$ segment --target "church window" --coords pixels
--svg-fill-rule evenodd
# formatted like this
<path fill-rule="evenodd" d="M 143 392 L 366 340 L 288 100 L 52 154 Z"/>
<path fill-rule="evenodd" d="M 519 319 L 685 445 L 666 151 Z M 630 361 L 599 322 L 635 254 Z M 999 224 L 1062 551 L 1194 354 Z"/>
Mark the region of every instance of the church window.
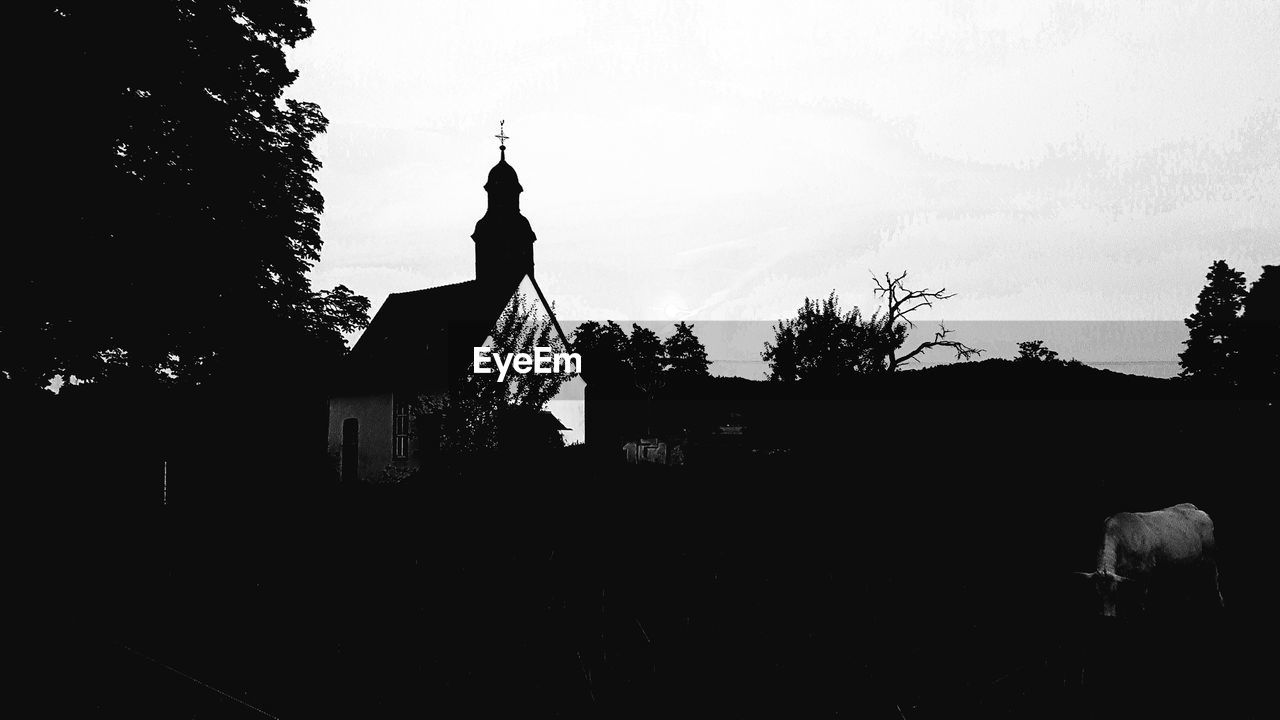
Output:
<path fill-rule="evenodd" d="M 409 454 L 409 446 L 411 415 L 409 403 L 397 399 L 394 407 L 393 420 L 393 459 L 398 460 L 408 459 Z"/>

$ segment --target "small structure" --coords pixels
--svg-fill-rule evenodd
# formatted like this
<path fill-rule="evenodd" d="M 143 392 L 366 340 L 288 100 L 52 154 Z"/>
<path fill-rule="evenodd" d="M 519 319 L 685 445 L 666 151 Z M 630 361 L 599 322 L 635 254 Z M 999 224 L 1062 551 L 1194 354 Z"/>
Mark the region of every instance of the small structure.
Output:
<path fill-rule="evenodd" d="M 475 246 L 476 279 L 454 284 L 390 295 L 352 350 L 329 396 L 328 453 L 343 482 L 370 482 L 407 475 L 429 464 L 439 447 L 439 440 L 428 432 L 415 432 L 413 408 L 419 397 L 447 393 L 470 369 L 474 347 L 482 346 L 503 310 L 526 282 L 531 285 L 567 347 L 568 343 L 550 306 L 534 278 L 533 245 L 536 238 L 528 220 L 520 212 L 519 197 L 523 189 L 512 166 L 507 163 L 503 143 L 499 161 L 490 171 L 484 188 L 489 196 L 486 214 L 477 222 L 472 238 Z"/>

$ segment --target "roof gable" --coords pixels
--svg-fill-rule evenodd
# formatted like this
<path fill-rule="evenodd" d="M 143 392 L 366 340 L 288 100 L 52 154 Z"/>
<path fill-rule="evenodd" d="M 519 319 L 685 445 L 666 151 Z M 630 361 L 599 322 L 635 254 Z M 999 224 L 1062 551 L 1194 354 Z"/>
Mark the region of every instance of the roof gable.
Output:
<path fill-rule="evenodd" d="M 340 393 L 380 388 L 412 387 L 427 391 L 444 389 L 450 380 L 464 371 L 471 361 L 473 347 L 481 346 L 515 289 L 472 281 L 389 295 L 349 354 L 338 384 Z"/>

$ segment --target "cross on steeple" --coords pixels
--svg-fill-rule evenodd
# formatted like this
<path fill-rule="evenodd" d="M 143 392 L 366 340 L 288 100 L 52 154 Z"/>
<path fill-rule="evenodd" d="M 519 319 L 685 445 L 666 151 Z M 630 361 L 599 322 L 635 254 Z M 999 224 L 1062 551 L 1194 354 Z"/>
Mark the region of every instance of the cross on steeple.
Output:
<path fill-rule="evenodd" d="M 505 150 L 505 140 L 509 139 L 509 136 L 506 136 L 503 128 L 506 120 L 500 120 L 500 133 L 494 136 L 500 140 L 500 149 Z"/>

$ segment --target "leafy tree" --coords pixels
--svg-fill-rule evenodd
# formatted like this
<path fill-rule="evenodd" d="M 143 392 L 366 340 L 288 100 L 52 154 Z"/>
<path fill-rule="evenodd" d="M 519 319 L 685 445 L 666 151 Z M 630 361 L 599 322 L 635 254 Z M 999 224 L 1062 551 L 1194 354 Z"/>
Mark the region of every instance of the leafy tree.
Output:
<path fill-rule="evenodd" d="M 510 425 L 517 423 L 527 425 L 536 421 L 547 404 L 573 375 L 564 373 L 510 373 L 500 382 L 496 373 L 466 375 L 453 393 L 443 396 L 423 396 L 414 410 L 416 416 L 429 419 L 438 426 L 442 450 L 463 454 L 500 449 L 502 437 L 519 437 L 527 433 L 512 432 Z M 554 353 L 567 352 L 549 317 L 522 293 L 517 293 L 503 310 L 491 335 L 491 352 L 507 355 L 518 352 L 533 353 L 534 347 L 549 347 Z M 562 437 L 557 433 L 548 434 L 548 440 L 562 442 Z"/>
<path fill-rule="evenodd" d="M 0 321 L 0 373 L 38 387 L 59 374 L 93 382 L 126 376 L 197 384 L 226 373 L 267 375 L 262 366 L 276 359 L 273 349 L 289 343 L 288 359 L 343 347 L 342 335 L 367 323 L 368 302 L 342 287 L 316 293 L 306 275 L 320 252 L 319 217 L 324 204 L 313 177 L 320 166 L 310 145 L 327 124 L 317 105 L 283 97 L 298 73 L 288 67 L 285 51 L 314 32 L 302 2 L 214 3 L 175 0 L 143 3 L 50 3 L 23 29 L 38 38 L 43 50 L 31 69 L 26 146 L 30 149 L 23 212 L 40 219 L 40 230 L 11 256 L 0 284 L 7 312 Z"/>
<path fill-rule="evenodd" d="M 645 435 L 650 434 L 652 429 L 652 406 L 655 396 L 665 386 L 664 371 L 665 360 L 662 343 L 655 332 L 633 323 L 631 335 L 628 342 L 628 363 L 632 383 L 645 396 Z"/>
<path fill-rule="evenodd" d="M 1231 382 L 1236 371 L 1232 363 L 1237 350 L 1232 338 L 1237 326 L 1245 295 L 1245 284 L 1243 274 L 1231 268 L 1221 259 L 1212 264 L 1206 277 L 1207 283 L 1200 293 L 1195 311 L 1185 322 L 1189 330 L 1189 337 L 1185 342 L 1186 350 L 1179 354 L 1183 377 Z"/>
<path fill-rule="evenodd" d="M 493 348 L 505 354 L 520 352 L 532 353 L 535 347 L 551 348 L 554 353 L 569 352 L 555 330 L 549 316 L 541 312 L 540 306 L 520 292 L 514 296 L 499 318 L 493 337 Z M 507 376 L 512 383 L 508 404 L 535 410 L 544 410 L 548 402 L 556 396 L 563 384 L 574 375 L 563 373 L 518 373 Z"/>
<path fill-rule="evenodd" d="M 1017 362 L 1036 362 L 1050 364 L 1059 364 L 1058 353 L 1046 347 L 1042 340 L 1032 340 L 1018 343 L 1019 351 Z"/>
<path fill-rule="evenodd" d="M 615 321 L 609 320 L 603 323 L 592 321 L 581 324 L 575 331 L 573 341 L 574 350 L 582 354 L 587 377 L 609 376 L 633 384 L 649 384 L 671 376 L 707 376 L 710 362 L 704 346 L 693 332 L 693 326 L 683 322 L 675 324 L 675 334 L 661 341 L 656 332 L 633 324 L 629 337 Z"/>
<path fill-rule="evenodd" d="M 709 375 L 709 361 L 705 347 L 693 332 L 693 326 L 682 321 L 675 326 L 675 333 L 663 342 L 663 347 L 669 372 L 675 377 L 704 377 Z"/>
<path fill-rule="evenodd" d="M 315 336 L 331 335 L 334 331 L 344 334 L 350 334 L 367 326 L 370 303 L 367 297 L 357 295 L 344 285 L 339 284 L 333 289 L 313 292 L 308 300 L 308 306 L 303 316 L 308 331 Z"/>
<path fill-rule="evenodd" d="M 777 381 L 814 380 L 831 381 L 859 374 L 884 370 L 882 349 L 886 341 L 877 336 L 884 328 L 876 317 L 864 321 L 857 306 L 847 312 L 840 310 L 838 295 L 833 290 L 825 300 L 818 301 L 806 297 L 795 318 L 780 320 L 774 328 L 775 338 L 773 343 L 767 343 L 761 357 L 770 364 L 770 379 Z"/>
<path fill-rule="evenodd" d="M 1245 389 L 1264 405 L 1274 405 L 1280 398 L 1280 266 L 1263 266 L 1261 275 L 1253 284 L 1243 302 L 1243 312 L 1239 320 L 1235 342 L 1240 380 Z"/>
<path fill-rule="evenodd" d="M 627 346 L 628 363 L 635 377 L 636 385 L 649 385 L 659 380 L 666 363 L 662 342 L 654 331 L 633 323 Z"/>
<path fill-rule="evenodd" d="M 595 378 L 614 379 L 628 375 L 630 370 L 630 341 L 627 335 L 616 322 L 609 320 L 602 324 L 596 321 L 589 321 L 582 324 L 575 330 L 572 342 L 574 350 L 581 355 L 583 364 L 583 373 L 588 382 Z"/>
<path fill-rule="evenodd" d="M 441 451 L 453 455 L 465 455 L 494 450 L 498 445 L 500 416 L 509 403 L 510 389 L 506 384 L 497 382 L 495 374 L 479 375 L 469 374 L 449 394 L 419 396 L 416 405 L 411 411 L 415 419 L 415 432 L 425 424 L 432 427 Z"/>

